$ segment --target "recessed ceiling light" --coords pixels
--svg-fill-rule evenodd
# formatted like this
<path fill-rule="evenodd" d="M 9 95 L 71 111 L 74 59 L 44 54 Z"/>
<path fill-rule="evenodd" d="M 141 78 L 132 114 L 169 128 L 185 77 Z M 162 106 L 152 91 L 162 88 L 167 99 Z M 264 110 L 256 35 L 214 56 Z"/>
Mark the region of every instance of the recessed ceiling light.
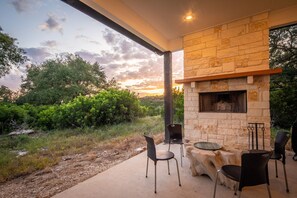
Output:
<path fill-rule="evenodd" d="M 185 20 L 189 21 L 193 19 L 193 16 L 191 15 L 187 15 L 185 18 Z"/>
<path fill-rule="evenodd" d="M 188 13 L 184 15 L 183 19 L 185 22 L 189 22 L 193 21 L 195 17 L 194 16 L 192 12 L 190 10 Z"/>

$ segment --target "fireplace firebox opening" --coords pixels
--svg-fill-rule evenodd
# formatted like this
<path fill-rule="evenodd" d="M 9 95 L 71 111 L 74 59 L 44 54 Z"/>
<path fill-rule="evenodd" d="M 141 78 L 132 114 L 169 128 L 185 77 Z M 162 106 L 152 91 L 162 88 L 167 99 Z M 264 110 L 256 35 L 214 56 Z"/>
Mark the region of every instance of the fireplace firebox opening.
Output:
<path fill-rule="evenodd" d="M 233 91 L 219 92 L 215 92 L 199 93 L 199 112 L 220 112 L 227 113 L 225 112 L 236 113 L 246 113 L 247 111 L 247 94 L 246 90 L 243 90 L 239 91 Z"/>

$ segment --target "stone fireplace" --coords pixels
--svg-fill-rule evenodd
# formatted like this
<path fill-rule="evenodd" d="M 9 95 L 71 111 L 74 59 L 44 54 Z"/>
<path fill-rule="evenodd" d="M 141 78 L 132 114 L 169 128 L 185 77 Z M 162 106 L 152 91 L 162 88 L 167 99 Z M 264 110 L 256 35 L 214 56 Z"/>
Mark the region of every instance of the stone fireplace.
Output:
<path fill-rule="evenodd" d="M 281 70 L 273 70 L 269 69 L 269 46 L 268 13 L 267 12 L 235 21 L 188 35 L 183 38 L 184 52 L 184 79 L 175 81 L 184 84 L 184 128 L 185 138 L 194 141 L 206 141 L 215 142 L 225 146 L 235 147 L 241 149 L 248 149 L 249 144 L 248 131 L 247 127 L 249 123 L 264 123 L 265 129 L 265 133 L 263 138 L 266 146 L 270 146 L 270 113 L 269 100 L 270 74 L 281 73 Z"/>
<path fill-rule="evenodd" d="M 260 122 L 265 124 L 265 145 L 270 145 L 270 125 L 269 102 L 269 75 L 254 77 L 254 81 L 252 84 L 248 84 L 246 78 L 239 78 L 220 80 L 197 82 L 184 85 L 185 95 L 185 137 L 194 141 L 204 141 L 215 142 L 220 144 L 243 149 L 248 149 L 248 131 L 247 129 L 248 123 Z M 201 100 L 207 100 L 203 96 L 208 96 L 207 101 L 209 106 L 208 109 L 204 108 L 201 104 Z M 234 96 L 238 96 L 235 102 L 232 102 L 231 96 L 235 101 Z M 211 97 L 216 99 L 212 101 Z"/>

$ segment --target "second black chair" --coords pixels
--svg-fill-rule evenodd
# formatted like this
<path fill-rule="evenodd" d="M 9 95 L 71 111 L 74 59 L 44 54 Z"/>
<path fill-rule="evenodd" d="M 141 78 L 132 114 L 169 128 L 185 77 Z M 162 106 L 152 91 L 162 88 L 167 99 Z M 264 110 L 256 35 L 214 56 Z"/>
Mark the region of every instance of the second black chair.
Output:
<path fill-rule="evenodd" d="M 163 150 L 156 151 L 155 144 L 153 138 L 148 136 L 144 135 L 145 138 L 147 143 L 147 158 L 146 175 L 147 178 L 148 170 L 149 157 L 153 162 L 154 160 L 155 172 L 155 193 L 157 192 L 156 190 L 157 172 L 157 161 L 165 161 L 166 159 L 168 166 L 168 175 L 170 175 L 169 160 L 174 159 L 175 159 L 177 168 L 178 178 L 179 186 L 181 186 L 179 170 L 178 163 L 175 157 L 174 158 L 174 153 L 169 151 Z"/>
<path fill-rule="evenodd" d="M 170 152 L 170 145 L 173 144 L 180 144 L 180 148 L 181 162 L 181 167 L 182 165 L 182 157 L 184 156 L 183 147 L 183 140 L 182 125 L 180 124 L 171 124 L 167 126 L 167 128 L 169 132 L 169 149 L 168 149 Z"/>
<path fill-rule="evenodd" d="M 276 177 L 278 177 L 277 160 L 279 160 L 281 161 L 283 165 L 283 169 L 285 178 L 286 187 L 286 191 L 289 192 L 287 177 L 285 165 L 286 164 L 286 160 L 285 147 L 287 143 L 290 138 L 290 133 L 286 131 L 278 131 L 277 135 L 276 136 L 274 146 L 274 150 L 272 155 L 270 159 L 276 160 L 275 161 Z"/>
<path fill-rule="evenodd" d="M 218 170 L 216 178 L 213 197 L 215 198 L 216 193 L 216 189 L 218 177 L 218 174 L 221 173 L 227 177 L 228 178 L 237 182 L 239 182 L 238 188 L 239 192 L 239 198 L 243 187 L 248 186 L 253 186 L 263 184 L 267 184 L 267 188 L 269 195 L 270 198 L 271 198 L 271 195 L 269 187 L 268 166 L 267 164 L 272 153 L 268 152 L 253 152 L 251 153 L 246 153 L 242 154 L 241 159 L 241 166 L 233 165 L 226 165 L 222 166 L 220 170 Z M 235 195 L 237 190 L 238 189 L 235 189 Z"/>

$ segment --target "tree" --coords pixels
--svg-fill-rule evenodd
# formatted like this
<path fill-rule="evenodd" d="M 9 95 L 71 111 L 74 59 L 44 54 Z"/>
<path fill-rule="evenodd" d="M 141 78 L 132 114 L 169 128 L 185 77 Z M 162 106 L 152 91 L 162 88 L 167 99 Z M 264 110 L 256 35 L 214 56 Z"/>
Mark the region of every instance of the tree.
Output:
<path fill-rule="evenodd" d="M 105 88 L 109 85 L 106 79 L 106 76 L 102 68 L 98 63 L 90 64 L 77 55 L 67 55 L 69 56 L 46 61 L 40 65 L 34 65 L 27 69 L 27 76 L 23 80 L 21 87 L 22 96 L 16 101 L 19 103 L 28 103 L 40 105 L 43 104 L 59 104 L 65 102 L 67 102 L 80 95 L 91 95 L 96 93 L 100 90 Z"/>
<path fill-rule="evenodd" d="M 176 123 L 184 123 L 184 89 L 182 88 L 174 87 L 173 89 L 172 87 L 173 105 L 173 122 Z M 161 114 L 162 117 L 164 117 L 164 109 L 163 107 Z"/>
<path fill-rule="evenodd" d="M 281 75 L 276 75 L 271 77 L 270 99 L 271 115 L 273 123 L 276 126 L 284 128 L 289 128 L 296 119 L 297 117 L 297 25 L 295 25 L 277 29 L 270 31 L 270 68 L 282 67 L 283 71 Z"/>
<path fill-rule="evenodd" d="M 155 95 L 157 96 L 147 96 L 140 98 L 140 101 L 141 105 L 145 107 L 146 111 L 146 115 L 151 116 L 161 115 L 162 111 L 164 111 L 164 96 L 160 95 Z"/>
<path fill-rule="evenodd" d="M 14 96 L 14 92 L 12 91 L 7 87 L 3 85 L 1 85 L 0 90 L 0 102 L 10 102 L 12 101 Z"/>
<path fill-rule="evenodd" d="M 173 109 L 174 113 L 173 114 L 173 118 L 174 122 L 179 123 L 184 123 L 184 91 L 183 89 L 175 88 L 173 90 L 172 88 L 173 98 Z"/>
<path fill-rule="evenodd" d="M 0 78 L 4 76 L 9 73 L 13 65 L 19 66 L 19 64 L 24 63 L 27 59 L 27 57 L 23 55 L 25 54 L 25 53 L 23 49 L 19 48 L 16 44 L 16 39 L 9 36 L 9 35 L 2 32 L 2 28 L 0 26 Z"/>

